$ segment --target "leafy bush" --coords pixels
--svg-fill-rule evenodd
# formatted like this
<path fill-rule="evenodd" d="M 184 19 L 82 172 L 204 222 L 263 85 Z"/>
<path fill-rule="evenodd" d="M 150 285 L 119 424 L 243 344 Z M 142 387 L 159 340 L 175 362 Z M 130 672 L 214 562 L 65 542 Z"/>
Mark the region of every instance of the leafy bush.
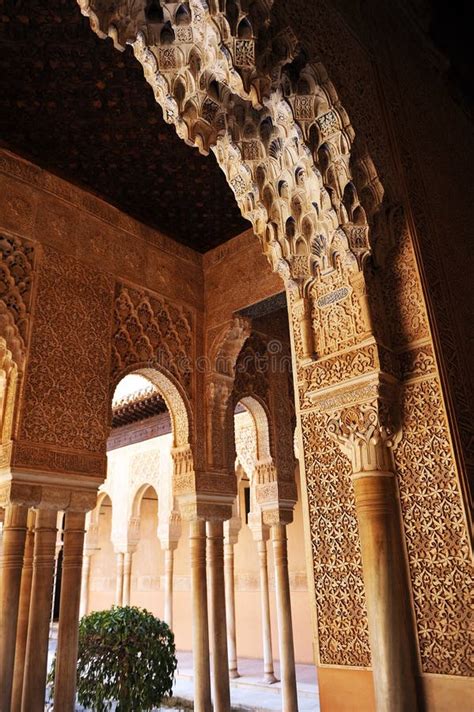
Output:
<path fill-rule="evenodd" d="M 77 673 L 77 691 L 80 704 L 97 712 L 106 712 L 111 709 L 113 701 L 117 701 L 116 712 L 145 712 L 160 704 L 163 698 L 171 695 L 177 663 L 173 633 L 167 625 L 145 610 L 134 607 L 114 607 L 108 610 L 95 612 L 83 617 L 79 625 L 79 643 Z M 49 679 L 54 683 L 54 660 Z"/>

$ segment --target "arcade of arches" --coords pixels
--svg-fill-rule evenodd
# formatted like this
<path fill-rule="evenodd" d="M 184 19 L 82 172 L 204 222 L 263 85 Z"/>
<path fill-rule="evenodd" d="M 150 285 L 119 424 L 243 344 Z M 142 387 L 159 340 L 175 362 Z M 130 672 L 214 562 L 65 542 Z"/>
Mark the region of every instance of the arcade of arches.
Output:
<path fill-rule="evenodd" d="M 27 42 L 39 21 L 45 38 L 54 24 L 61 34 L 61 59 L 42 62 L 53 42 L 44 42 L 22 79 L 31 91 L 33 71 L 60 73 L 65 94 L 43 110 L 60 112 L 71 98 L 80 72 L 104 71 L 94 86 L 109 99 L 97 100 L 115 127 L 141 116 L 127 105 L 127 67 L 143 70 L 143 85 L 132 93 L 154 98 L 163 115 L 112 144 L 97 119 L 66 168 L 52 143 L 47 157 L 32 133 L 11 130 L 0 151 L 0 505 L 3 518 L 0 575 L 0 712 L 38 712 L 44 709 L 53 587 L 60 592 L 54 710 L 74 710 L 78 623 L 81 614 L 116 603 L 144 605 L 171 624 L 180 648 L 193 651 L 194 710 L 230 711 L 229 680 L 238 673 L 238 655 L 252 656 L 250 630 L 261 630 L 262 677 L 273 680 L 273 658 L 280 660 L 282 711 L 298 710 L 295 662 L 314 662 L 323 712 L 468 712 L 473 699 L 469 604 L 472 591 L 472 372 L 472 250 L 470 246 L 473 134 L 465 108 L 453 92 L 446 66 L 423 28 L 421 3 L 348 3 L 343 0 L 216 0 L 169 3 L 164 0 L 54 0 L 55 13 L 5 10 L 2 21 Z M 156 172 L 177 225 L 172 238 L 157 224 L 167 205 L 150 206 L 133 184 Z M 153 143 L 175 142 L 190 162 L 167 167 L 168 186 L 157 160 L 147 160 Z M 205 221 L 198 229 L 172 195 L 184 185 L 193 190 L 188 209 Z M 36 102 L 13 100 L 7 105 L 17 125 Z M 189 180 L 205 174 L 205 206 Z M 131 152 L 126 171 L 115 169 Z M 79 174 L 80 163 L 97 169 Z M 232 195 L 249 229 L 235 212 Z M 71 86 L 62 81 L 70 66 Z"/>

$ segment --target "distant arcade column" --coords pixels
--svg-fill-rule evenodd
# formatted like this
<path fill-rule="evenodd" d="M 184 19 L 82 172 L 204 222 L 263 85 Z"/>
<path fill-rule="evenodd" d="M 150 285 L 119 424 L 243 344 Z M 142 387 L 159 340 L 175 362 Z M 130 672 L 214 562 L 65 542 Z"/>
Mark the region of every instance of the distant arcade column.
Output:
<path fill-rule="evenodd" d="M 21 712 L 43 712 L 44 708 L 51 606 L 52 602 L 57 525 L 57 511 L 48 509 L 38 509 L 36 517 L 32 585 L 29 616 Z"/>
<path fill-rule="evenodd" d="M 0 712 L 10 712 L 14 665 L 17 625 L 23 562 L 27 525 L 28 508 L 13 504 L 6 507 L 3 531 L 3 537 L 2 554 L 0 560 L 0 704 Z"/>
<path fill-rule="evenodd" d="M 297 712 L 298 708 L 295 665 L 290 592 L 287 553 L 287 542 L 286 525 L 282 523 L 276 523 L 271 526 L 271 535 L 273 547 L 275 574 L 275 586 L 279 639 L 282 699 L 282 707 L 285 712 Z"/>
<path fill-rule="evenodd" d="M 36 512 L 32 509 L 29 510 L 27 524 L 28 526 L 25 545 L 23 568 L 21 582 L 19 609 L 16 640 L 14 674 L 11 707 L 11 712 L 21 712 L 21 703 L 24 675 L 25 657 L 27 640 L 32 581 L 34 548 L 34 532 Z"/>
<path fill-rule="evenodd" d="M 123 606 L 123 590 L 124 568 L 124 552 L 116 552 L 116 579 L 115 602 L 115 606 Z"/>
<path fill-rule="evenodd" d="M 171 545 L 165 549 L 164 556 L 164 576 L 165 580 L 164 593 L 164 620 L 171 629 L 173 628 L 173 579 L 174 557 L 174 549 L 176 548 L 176 544 Z"/>
<path fill-rule="evenodd" d="M 79 613 L 81 590 L 82 559 L 85 533 L 85 513 L 72 511 L 65 514 L 62 578 L 55 679 L 54 698 L 54 710 L 58 712 L 73 712 L 75 708 Z"/>
<path fill-rule="evenodd" d="M 224 540 L 222 520 L 212 520 L 207 523 L 210 592 L 209 598 L 210 621 L 213 679 L 213 704 L 214 712 L 230 712 L 230 695 L 228 665 L 226 619 L 226 607 L 225 594 L 223 548 Z"/>
<path fill-rule="evenodd" d="M 211 712 L 212 708 L 211 701 L 208 616 L 207 601 L 206 560 L 206 524 L 204 519 L 197 518 L 190 521 L 190 545 L 193 627 L 193 655 L 194 677 L 194 706 L 195 712 Z"/>
<path fill-rule="evenodd" d="M 131 581 L 132 563 L 133 551 L 126 551 L 123 556 L 123 583 L 122 606 L 129 606 L 131 598 Z"/>
<path fill-rule="evenodd" d="M 227 632 L 228 662 L 229 678 L 234 679 L 240 677 L 238 670 L 236 639 L 235 591 L 234 564 L 234 544 L 225 540 L 224 547 L 224 560 L 225 594 L 226 620 Z"/>

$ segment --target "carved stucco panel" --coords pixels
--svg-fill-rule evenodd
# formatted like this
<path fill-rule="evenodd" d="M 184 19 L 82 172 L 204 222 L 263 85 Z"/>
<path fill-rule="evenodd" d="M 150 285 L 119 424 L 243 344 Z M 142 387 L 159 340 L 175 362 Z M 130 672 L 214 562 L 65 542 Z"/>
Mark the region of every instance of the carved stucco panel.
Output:
<path fill-rule="evenodd" d="M 28 330 L 31 310 L 35 261 L 35 247 L 33 243 L 23 238 L 0 233 L 0 329 L 12 354 L 14 360 L 20 368 L 26 354 Z"/>
<path fill-rule="evenodd" d="M 352 473 L 351 464 L 327 434 L 327 415 L 312 412 L 301 415 L 301 423 L 303 439 L 315 586 L 319 653 L 320 664 L 368 667 L 371 663 L 361 557 L 354 499 L 350 477 Z"/>
<path fill-rule="evenodd" d="M 195 348 L 195 318 L 193 312 L 181 305 L 174 304 L 160 296 L 135 287 L 119 284 L 116 289 L 112 359 L 112 377 L 116 378 L 121 373 L 135 364 L 139 365 L 148 364 L 160 367 L 172 374 L 191 398 L 193 394 L 193 360 Z"/>
<path fill-rule="evenodd" d="M 423 672 L 456 675 L 472 675 L 472 649 L 469 637 L 469 602 L 474 585 L 469 547 L 463 510 L 439 383 L 435 376 L 406 385 L 403 397 L 402 416 L 403 438 L 394 453 L 399 480 L 401 503 Z"/>
<path fill-rule="evenodd" d="M 20 439 L 76 450 L 91 452 L 103 451 L 108 433 L 110 341 L 113 289 L 112 278 L 46 246 L 39 269 L 38 286 L 31 340 L 30 355 L 27 366 L 20 429 Z"/>

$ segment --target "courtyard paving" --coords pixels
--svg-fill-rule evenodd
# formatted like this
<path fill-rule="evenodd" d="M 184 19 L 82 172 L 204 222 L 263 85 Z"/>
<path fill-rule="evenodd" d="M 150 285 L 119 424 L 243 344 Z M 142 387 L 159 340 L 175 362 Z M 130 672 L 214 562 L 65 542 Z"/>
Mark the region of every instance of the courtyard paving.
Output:
<path fill-rule="evenodd" d="M 239 659 L 238 666 L 241 677 L 230 681 L 231 699 L 232 709 L 238 712 L 282 712 L 281 697 L 281 686 L 280 682 L 269 685 L 262 681 L 263 661 L 256 659 Z M 316 672 L 314 666 L 298 664 L 296 668 L 299 712 L 320 712 Z M 193 675 L 192 652 L 177 651 L 178 665 L 174 688 L 174 696 L 188 702 L 193 700 Z M 49 649 L 49 665 L 56 650 L 56 639 L 51 639 Z M 275 662 L 275 675 L 279 679 L 279 665 Z M 179 706 L 172 709 L 190 709 L 184 703 L 181 708 Z M 82 712 L 83 708 L 78 706 L 77 711 Z M 160 708 L 165 712 L 171 708 Z"/>

